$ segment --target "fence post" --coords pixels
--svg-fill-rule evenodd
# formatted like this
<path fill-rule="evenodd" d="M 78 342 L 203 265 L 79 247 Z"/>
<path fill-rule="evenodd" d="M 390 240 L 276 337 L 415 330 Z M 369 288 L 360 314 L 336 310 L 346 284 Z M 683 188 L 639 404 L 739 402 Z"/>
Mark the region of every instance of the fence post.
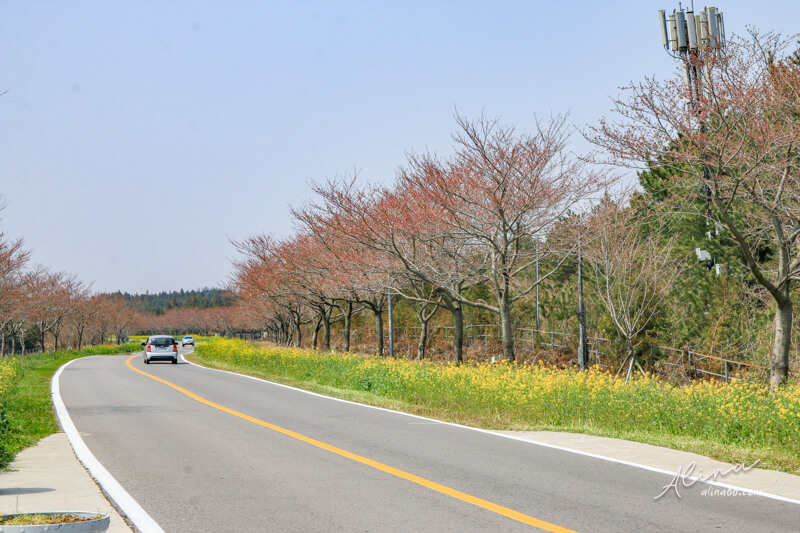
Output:
<path fill-rule="evenodd" d="M 688 372 L 694 373 L 692 371 L 692 363 L 691 350 L 687 343 L 686 348 L 687 360 L 687 364 Z"/>
<path fill-rule="evenodd" d="M 593 343 L 594 341 L 595 360 L 595 364 L 599 365 L 600 364 L 599 357 L 599 346 L 598 337 L 596 336 L 595 335 Z"/>
<path fill-rule="evenodd" d="M 728 363 L 727 359 L 723 359 L 724 365 L 724 373 L 725 381 L 727 384 L 729 380 L 728 371 Z"/>

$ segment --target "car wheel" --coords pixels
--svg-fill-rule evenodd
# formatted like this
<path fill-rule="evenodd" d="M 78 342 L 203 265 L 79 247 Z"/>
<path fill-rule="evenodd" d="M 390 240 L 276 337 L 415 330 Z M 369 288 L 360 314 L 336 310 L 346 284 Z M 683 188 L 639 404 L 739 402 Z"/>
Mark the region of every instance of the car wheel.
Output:
<path fill-rule="evenodd" d="M 177 364 L 178 362 L 178 358 L 176 357 L 175 356 L 172 360 L 172 364 Z"/>
<path fill-rule="evenodd" d="M 144 357 L 144 362 L 145 364 L 149 364 L 150 363 L 149 359 L 145 358 Z"/>

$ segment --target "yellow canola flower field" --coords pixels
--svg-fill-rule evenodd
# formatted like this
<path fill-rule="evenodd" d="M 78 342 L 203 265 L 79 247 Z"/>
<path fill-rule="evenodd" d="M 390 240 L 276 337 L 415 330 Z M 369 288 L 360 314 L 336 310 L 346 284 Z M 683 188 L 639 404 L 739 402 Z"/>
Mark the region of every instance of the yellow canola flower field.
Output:
<path fill-rule="evenodd" d="M 0 401 L 10 389 L 17 375 L 17 365 L 15 359 L 0 359 Z"/>
<path fill-rule="evenodd" d="M 786 385 L 770 396 L 766 386 L 735 381 L 731 383 L 701 381 L 685 386 L 676 386 L 655 377 L 639 377 L 626 384 L 621 380 L 614 381 L 612 374 L 595 367 L 585 372 L 544 365 L 492 364 L 488 363 L 455 365 L 343 354 L 328 354 L 288 348 L 263 349 L 242 341 L 217 340 L 197 347 L 197 352 L 203 357 L 270 375 L 345 389 L 368 392 L 433 410 L 445 410 L 456 419 L 478 419 L 490 427 L 515 429 L 536 427 L 601 428 L 621 434 L 644 431 L 654 435 L 693 437 L 717 443 L 742 447 L 779 449 L 791 456 L 800 457 L 800 387 L 797 383 Z"/>

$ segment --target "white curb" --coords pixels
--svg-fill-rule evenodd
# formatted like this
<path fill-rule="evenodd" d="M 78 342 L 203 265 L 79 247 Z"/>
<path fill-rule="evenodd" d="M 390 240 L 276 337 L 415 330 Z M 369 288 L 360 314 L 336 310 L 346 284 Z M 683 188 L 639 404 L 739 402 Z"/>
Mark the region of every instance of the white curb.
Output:
<path fill-rule="evenodd" d="M 60 396 L 59 377 L 63 370 L 75 360 L 72 360 L 61 366 L 55 374 L 51 383 L 52 397 L 58 419 L 62 428 L 66 434 L 79 460 L 108 496 L 141 533 L 164 533 L 164 531 L 103 466 L 99 462 L 87 447 L 73 423 Z"/>

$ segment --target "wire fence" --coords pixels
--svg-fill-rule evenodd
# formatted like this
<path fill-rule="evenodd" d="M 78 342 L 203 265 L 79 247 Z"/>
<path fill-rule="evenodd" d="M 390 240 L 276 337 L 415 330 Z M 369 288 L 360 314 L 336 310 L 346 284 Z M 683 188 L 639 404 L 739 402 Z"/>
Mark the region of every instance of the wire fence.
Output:
<path fill-rule="evenodd" d="M 535 350 L 537 346 L 552 349 L 577 351 L 579 342 L 578 336 L 570 333 L 549 331 L 527 328 L 518 328 L 514 331 L 523 333 L 515 338 L 517 345 L 530 346 L 531 350 Z M 590 358 L 594 364 L 604 368 L 608 368 L 607 359 L 613 356 L 609 349 L 609 340 L 595 335 L 586 337 L 587 350 Z"/>
<path fill-rule="evenodd" d="M 689 346 L 678 348 L 651 344 L 638 356 L 643 360 L 649 361 L 655 371 L 663 374 L 676 372 L 689 379 L 716 379 L 726 382 L 738 380 L 753 383 L 768 373 L 764 366 L 735 359 L 696 351 Z M 531 362 L 542 359 L 562 364 L 574 362 L 578 351 L 579 337 L 574 333 L 527 328 L 514 328 L 515 349 L 519 360 Z M 463 345 L 465 352 L 470 351 L 473 359 L 493 359 L 502 353 L 502 345 L 499 327 L 495 324 L 473 324 L 464 326 Z M 595 334 L 588 334 L 586 341 L 591 364 L 614 371 L 622 364 L 624 356 L 611 340 Z M 428 328 L 427 357 L 446 355 L 449 349 L 445 341 L 453 339 L 453 326 L 437 325 Z M 414 358 L 421 331 L 419 325 L 395 329 L 395 353 Z M 351 333 L 351 345 L 368 347 L 369 343 L 374 342 L 374 331 L 370 328 L 352 328 Z M 384 342 L 388 341 L 388 325 L 384 325 Z"/>
<path fill-rule="evenodd" d="M 747 378 L 766 372 L 765 366 L 699 352 L 688 346 L 681 349 L 659 345 L 649 347 L 644 355 L 652 361 L 659 361 L 659 365 L 684 370 L 687 376 L 695 379 L 710 378 L 720 379 L 726 382 L 738 380 L 754 383 Z M 531 328 L 515 328 L 515 345 L 520 351 L 534 352 L 538 350 L 577 353 L 579 341 L 578 335 L 572 333 L 542 330 Z M 588 335 L 586 341 L 591 363 L 604 368 L 610 368 L 615 364 L 621 364 L 622 356 L 614 352 L 609 339 L 595 335 Z M 500 342 L 499 327 L 493 324 L 464 325 L 464 346 L 472 346 L 479 342 L 485 346 Z M 437 326 L 430 329 L 430 337 L 452 338 L 453 326 Z M 407 333 L 418 339 L 420 327 L 412 327 Z"/>
<path fill-rule="evenodd" d="M 742 377 L 765 372 L 765 366 L 749 363 L 698 352 L 688 346 L 682 349 L 660 346 L 650 348 L 651 354 L 657 350 L 668 356 L 662 365 L 686 369 L 688 374 L 695 378 L 701 378 L 705 376 L 712 376 L 723 380 L 727 383 L 734 380 L 740 380 L 750 383 L 754 382 Z"/>

